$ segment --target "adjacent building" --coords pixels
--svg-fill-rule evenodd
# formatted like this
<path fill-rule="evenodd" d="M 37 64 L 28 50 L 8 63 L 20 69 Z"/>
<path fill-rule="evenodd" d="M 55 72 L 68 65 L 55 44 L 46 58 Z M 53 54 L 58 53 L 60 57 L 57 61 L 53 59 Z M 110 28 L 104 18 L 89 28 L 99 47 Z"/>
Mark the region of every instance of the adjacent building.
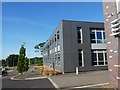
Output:
<path fill-rule="evenodd" d="M 52 68 L 64 72 L 62 73 L 69 72 L 75 72 L 76 68 L 77 66 L 79 70 L 80 71 L 85 71 L 96 70 L 100 70 L 107 69 L 107 64 L 106 45 L 106 41 L 104 28 L 104 24 L 99 22 L 86 22 L 78 21 L 62 20 L 61 22 L 52 34 L 46 43 L 43 48 L 43 53 L 44 65 L 48 66 Z"/>
<path fill-rule="evenodd" d="M 111 87 L 116 88 L 120 88 L 120 0 L 103 0 L 104 17 L 105 28 L 107 43 L 106 42 L 107 46 L 108 66 L 110 79 L 109 79 L 110 81 L 109 82 L 111 86 Z"/>

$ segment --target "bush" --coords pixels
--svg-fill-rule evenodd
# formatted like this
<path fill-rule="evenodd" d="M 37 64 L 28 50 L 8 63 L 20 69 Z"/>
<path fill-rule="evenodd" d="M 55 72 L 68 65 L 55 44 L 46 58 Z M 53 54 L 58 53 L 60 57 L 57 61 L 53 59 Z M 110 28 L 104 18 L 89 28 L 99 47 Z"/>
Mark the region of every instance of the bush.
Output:
<path fill-rule="evenodd" d="M 37 68 L 39 67 L 35 67 L 35 70 L 39 69 Z"/>
<path fill-rule="evenodd" d="M 42 74 L 46 76 L 50 75 L 49 74 L 49 71 L 48 70 L 44 70 Z"/>
<path fill-rule="evenodd" d="M 40 74 L 42 74 L 44 70 L 44 67 L 40 67 L 39 70 Z"/>
<path fill-rule="evenodd" d="M 38 66 L 40 67 L 35 67 L 35 70 L 39 73 L 46 76 L 50 76 L 54 75 L 63 74 L 61 72 L 56 70 L 52 70 L 51 68 L 45 68 L 42 66 Z"/>
<path fill-rule="evenodd" d="M 44 64 L 40 63 L 38 64 L 36 65 L 38 66 L 42 66 Z"/>

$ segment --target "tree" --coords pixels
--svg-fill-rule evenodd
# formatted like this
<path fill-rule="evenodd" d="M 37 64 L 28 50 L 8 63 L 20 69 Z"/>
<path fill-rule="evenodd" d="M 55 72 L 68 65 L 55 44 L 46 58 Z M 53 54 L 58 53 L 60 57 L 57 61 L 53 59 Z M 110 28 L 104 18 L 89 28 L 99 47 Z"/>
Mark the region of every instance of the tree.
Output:
<path fill-rule="evenodd" d="M 19 73 L 24 74 L 22 73 L 26 70 L 25 67 L 25 61 L 26 57 L 25 59 L 26 53 L 25 55 L 26 49 L 25 51 L 24 45 L 21 45 L 20 51 L 19 52 L 19 56 L 17 65 L 17 69 Z"/>
<path fill-rule="evenodd" d="M 29 59 L 27 58 L 25 58 L 25 71 L 28 71 L 29 67 Z"/>
<path fill-rule="evenodd" d="M 1 60 L 0 61 L 0 65 L 3 66 L 7 66 L 6 61 L 7 60 L 3 59 Z"/>
<path fill-rule="evenodd" d="M 41 42 L 43 43 L 40 43 L 34 47 L 36 49 L 35 52 L 40 52 L 42 56 L 43 49 L 43 45 L 44 46 L 46 42 Z"/>
<path fill-rule="evenodd" d="M 35 58 L 30 58 L 30 64 L 33 65 L 37 65 L 42 66 L 43 65 L 43 61 L 42 57 L 33 57 Z"/>
<path fill-rule="evenodd" d="M 9 55 L 6 59 L 6 63 L 9 67 L 14 66 L 18 65 L 17 64 L 18 58 L 19 55 L 15 54 L 17 55 L 14 54 Z"/>

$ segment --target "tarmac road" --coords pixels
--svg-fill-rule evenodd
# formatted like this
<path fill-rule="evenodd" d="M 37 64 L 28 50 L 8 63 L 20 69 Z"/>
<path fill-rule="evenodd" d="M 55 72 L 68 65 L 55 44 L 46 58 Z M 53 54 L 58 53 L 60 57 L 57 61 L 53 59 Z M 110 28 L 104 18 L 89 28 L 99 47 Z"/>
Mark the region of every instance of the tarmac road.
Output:
<path fill-rule="evenodd" d="M 3 89 L 1 90 L 7 90 L 5 89 L 9 90 L 11 87 L 11 90 L 13 89 L 17 90 L 15 88 L 19 89 L 24 88 L 26 90 L 30 89 L 31 88 L 35 88 L 33 90 L 36 88 L 42 89 L 45 88 L 49 88 L 54 89 L 52 88 L 56 89 L 55 88 L 51 82 L 46 78 L 39 79 L 33 80 L 11 80 L 10 78 L 18 74 L 19 73 L 15 70 L 13 71 L 8 73 L 8 76 L 6 76 L 2 77 L 2 87 Z"/>
<path fill-rule="evenodd" d="M 2 88 L 55 88 L 52 84 L 48 79 L 44 79 L 30 80 L 13 80 L 7 79 L 3 79 L 2 82 Z"/>

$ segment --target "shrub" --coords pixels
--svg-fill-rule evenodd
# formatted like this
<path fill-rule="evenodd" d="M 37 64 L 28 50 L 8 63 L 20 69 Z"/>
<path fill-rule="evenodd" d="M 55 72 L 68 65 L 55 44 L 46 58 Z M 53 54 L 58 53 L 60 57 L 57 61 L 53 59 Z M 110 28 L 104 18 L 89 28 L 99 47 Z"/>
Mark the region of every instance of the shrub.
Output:
<path fill-rule="evenodd" d="M 40 67 L 39 70 L 40 74 L 42 74 L 44 70 L 44 67 Z"/>
<path fill-rule="evenodd" d="M 53 70 L 50 68 L 44 68 L 44 66 L 40 66 L 38 67 L 39 66 L 35 67 L 35 70 L 39 73 L 46 76 L 49 76 L 61 74 L 61 72 L 57 70 Z"/>
<path fill-rule="evenodd" d="M 48 70 L 44 70 L 43 73 L 43 75 L 48 76 L 49 75 L 49 71 Z"/>

